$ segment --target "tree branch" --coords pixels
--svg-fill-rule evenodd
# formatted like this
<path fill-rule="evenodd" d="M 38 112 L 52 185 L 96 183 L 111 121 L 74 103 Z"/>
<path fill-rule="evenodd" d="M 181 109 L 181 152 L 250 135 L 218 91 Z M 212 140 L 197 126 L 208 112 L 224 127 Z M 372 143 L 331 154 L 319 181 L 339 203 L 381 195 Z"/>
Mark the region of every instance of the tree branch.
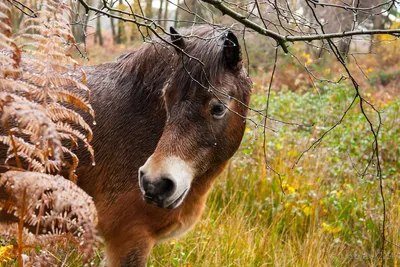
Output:
<path fill-rule="evenodd" d="M 286 54 L 287 52 L 288 54 L 288 50 L 286 42 L 285 37 L 273 31 L 267 29 L 257 24 L 241 14 L 230 8 L 221 1 L 219 0 L 201 0 L 204 2 L 208 3 L 212 5 L 223 13 L 223 15 L 227 15 L 239 22 L 247 27 L 252 29 L 261 34 L 272 38 L 276 40 L 282 48 Z"/>
<path fill-rule="evenodd" d="M 237 12 L 228 6 L 220 0 L 202 0 L 202 1 L 212 5 L 223 13 L 223 15 L 227 15 L 240 23 L 253 30 L 261 34 L 272 38 L 276 40 L 283 49 L 285 53 L 289 53 L 288 52 L 287 42 L 309 41 L 318 40 L 322 40 L 347 37 L 359 35 L 368 35 L 387 34 L 392 35 L 398 37 L 400 36 L 400 29 L 386 29 L 364 30 L 360 30 L 348 31 L 333 33 L 326 33 L 307 35 L 292 36 L 290 35 L 286 36 L 270 30 L 266 29 L 266 27 L 261 26 L 247 18 L 247 17 Z"/>

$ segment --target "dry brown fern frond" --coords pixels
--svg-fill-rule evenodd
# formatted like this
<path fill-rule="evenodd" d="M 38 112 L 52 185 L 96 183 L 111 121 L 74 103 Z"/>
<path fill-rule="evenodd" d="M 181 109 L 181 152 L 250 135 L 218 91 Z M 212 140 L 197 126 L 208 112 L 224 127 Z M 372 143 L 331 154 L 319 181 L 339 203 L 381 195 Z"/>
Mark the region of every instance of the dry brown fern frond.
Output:
<path fill-rule="evenodd" d="M 60 172 L 63 166 L 68 166 L 71 180 L 76 181 L 75 171 L 78 164 L 78 159 L 70 150 L 81 143 L 90 154 L 94 163 L 94 153 L 90 143 L 93 134 L 90 126 L 76 110 L 87 112 L 94 120 L 94 112 L 89 102 L 89 89 L 75 77 L 82 76 L 81 81 L 86 81 L 85 73 L 79 67 L 68 51 L 74 44 L 74 38 L 71 32 L 69 21 L 71 14 L 71 9 L 63 1 L 44 1 L 41 10 L 36 13 L 36 17 L 29 18 L 24 22 L 23 27 L 17 36 L 17 40 L 23 42 L 20 47 L 16 46 L 11 33 L 10 9 L 4 4 L 0 4 L 0 11 L 6 12 L 0 14 L 2 35 L 0 35 L 0 44 L 5 43 L 0 59 L 0 67 L 7 67 L 7 71 L 0 77 L 0 88 L 2 92 L 0 96 L 0 107 L 3 122 L 17 123 L 20 130 L 8 131 L 9 138 L 2 137 L 0 141 L 10 146 L 7 157 L 7 163 L 11 164 L 10 159 L 15 158 L 18 166 L 20 153 L 24 161 L 29 163 L 28 170 L 43 170 L 48 173 Z M 29 149 L 28 143 L 34 145 L 34 149 Z M 63 161 L 63 154 L 67 154 L 65 159 L 71 159 Z M 21 59 L 21 49 L 25 54 Z M 10 78 L 10 73 L 18 74 Z M 29 160 L 26 156 L 33 157 Z"/>
<path fill-rule="evenodd" d="M 21 52 L 12 37 L 11 16 L 11 9 L 4 3 L 0 1 L 0 68 L 0 80 L 9 77 L 18 77 L 20 72 L 19 65 L 20 67 Z"/>
<path fill-rule="evenodd" d="M 99 241 L 99 238 L 95 229 L 97 222 L 97 213 L 93 200 L 81 189 L 75 184 L 61 176 L 55 176 L 33 172 L 9 171 L 2 174 L 0 178 L 0 193 L 7 196 L 0 199 L 1 216 L 6 215 L 15 217 L 16 220 L 22 216 L 25 228 L 34 234 L 40 234 L 37 240 L 44 244 L 48 238 L 53 238 L 58 235 L 62 236 L 68 234 L 74 236 L 80 249 L 88 259 L 92 256 L 93 250 Z M 23 198 L 24 190 L 26 194 L 27 201 L 25 210 L 22 215 Z"/>
<path fill-rule="evenodd" d="M 50 173 L 58 170 L 58 166 L 61 166 L 63 153 L 61 147 L 61 141 L 55 123 L 47 116 L 45 107 L 13 94 L 0 92 L 0 109 L 3 111 L 2 118 L 3 123 L 8 120 L 14 120 L 18 126 L 18 128 L 24 130 L 22 133 L 29 136 L 29 142 L 34 145 L 34 149 L 37 154 L 41 154 L 41 163 L 45 166 L 54 166 L 55 168 L 48 171 Z M 53 162 L 49 165 L 47 162 Z M 35 153 L 30 154 L 27 155 L 34 155 Z"/>
<path fill-rule="evenodd" d="M 24 266 L 45 267 L 52 266 L 56 266 L 54 257 L 52 257 L 45 251 L 42 250 L 42 251 L 36 253 L 36 252 L 30 255 L 24 263 Z"/>
<path fill-rule="evenodd" d="M 90 258 L 99 240 L 95 229 L 97 222 L 97 214 L 93 201 L 87 194 L 74 184 L 77 180 L 75 173 L 79 160 L 72 150 L 83 144 L 92 157 L 94 164 L 94 152 L 90 144 L 93 134 L 82 113 L 88 113 L 94 120 L 94 113 L 89 101 L 89 89 L 85 86 L 86 76 L 68 51 L 75 44 L 69 25 L 71 9 L 60 0 L 49 0 L 41 3 L 41 10 L 24 22 L 24 26 L 16 39 L 12 35 L 10 7 L 0 1 L 0 110 L 1 122 L 5 126 L 0 133 L 0 142 L 6 146 L 5 164 L 28 171 L 9 171 L 0 175 L 0 221 L 20 221 L 14 234 L 18 242 L 14 250 L 20 264 L 23 260 L 22 255 L 24 249 L 39 245 L 43 247 L 54 241 L 71 236 L 83 253 L 86 260 Z M 41 254 L 32 256 L 27 261 L 47 263 L 47 257 Z M 48 175 L 59 173 L 65 168 L 69 170 L 69 181 L 60 176 Z M 17 46 L 15 39 L 19 41 L 21 45 Z"/>
<path fill-rule="evenodd" d="M 91 128 L 87 122 L 86 122 L 82 116 L 70 109 L 57 103 L 52 103 L 47 106 L 46 110 L 48 113 L 48 115 L 53 121 L 58 122 L 67 121 L 72 122 L 77 125 L 79 126 L 86 131 L 87 131 L 88 140 L 91 141 L 93 134 Z"/>

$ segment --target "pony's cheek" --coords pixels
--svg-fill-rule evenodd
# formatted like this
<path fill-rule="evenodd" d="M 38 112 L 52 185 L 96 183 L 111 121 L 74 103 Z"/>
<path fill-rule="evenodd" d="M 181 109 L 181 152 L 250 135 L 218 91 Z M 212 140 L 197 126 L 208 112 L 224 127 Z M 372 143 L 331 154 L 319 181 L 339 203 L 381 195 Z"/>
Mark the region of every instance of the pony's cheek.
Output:
<path fill-rule="evenodd" d="M 223 130 L 226 130 L 220 135 L 224 137 L 221 141 L 221 148 L 224 148 L 222 152 L 217 153 L 223 153 L 224 160 L 228 160 L 231 156 L 232 157 L 239 147 L 243 136 L 246 124 L 245 123 L 245 119 L 236 114 L 231 113 L 226 123 L 227 127 Z"/>

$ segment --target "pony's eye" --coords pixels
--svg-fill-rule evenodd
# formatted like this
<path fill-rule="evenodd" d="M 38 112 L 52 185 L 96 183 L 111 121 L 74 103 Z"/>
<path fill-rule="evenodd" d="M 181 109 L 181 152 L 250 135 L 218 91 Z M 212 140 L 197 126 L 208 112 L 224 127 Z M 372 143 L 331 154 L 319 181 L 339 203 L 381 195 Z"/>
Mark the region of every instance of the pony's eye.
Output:
<path fill-rule="evenodd" d="M 224 116 L 226 112 L 226 108 L 224 104 L 220 103 L 213 105 L 211 109 L 211 115 L 216 119 L 220 119 Z"/>

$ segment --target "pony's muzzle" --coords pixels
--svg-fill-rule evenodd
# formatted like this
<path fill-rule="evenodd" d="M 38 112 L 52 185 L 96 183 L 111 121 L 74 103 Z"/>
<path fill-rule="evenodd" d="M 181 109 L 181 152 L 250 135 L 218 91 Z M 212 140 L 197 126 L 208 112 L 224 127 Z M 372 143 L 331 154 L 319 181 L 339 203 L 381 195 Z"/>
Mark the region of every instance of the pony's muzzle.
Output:
<path fill-rule="evenodd" d="M 155 161 L 151 156 L 144 165 L 139 170 L 139 186 L 143 196 L 143 198 L 147 203 L 156 205 L 162 208 L 173 209 L 179 206 L 183 201 L 189 191 L 192 179 L 191 169 L 185 162 L 178 158 L 169 158 L 159 161 Z"/>
<path fill-rule="evenodd" d="M 173 180 L 167 177 L 162 177 L 154 181 L 147 179 L 143 172 L 140 173 L 141 185 L 141 189 L 143 190 L 144 200 L 149 203 L 153 203 L 160 207 L 164 207 L 165 203 L 174 193 L 176 189 L 176 185 Z"/>

